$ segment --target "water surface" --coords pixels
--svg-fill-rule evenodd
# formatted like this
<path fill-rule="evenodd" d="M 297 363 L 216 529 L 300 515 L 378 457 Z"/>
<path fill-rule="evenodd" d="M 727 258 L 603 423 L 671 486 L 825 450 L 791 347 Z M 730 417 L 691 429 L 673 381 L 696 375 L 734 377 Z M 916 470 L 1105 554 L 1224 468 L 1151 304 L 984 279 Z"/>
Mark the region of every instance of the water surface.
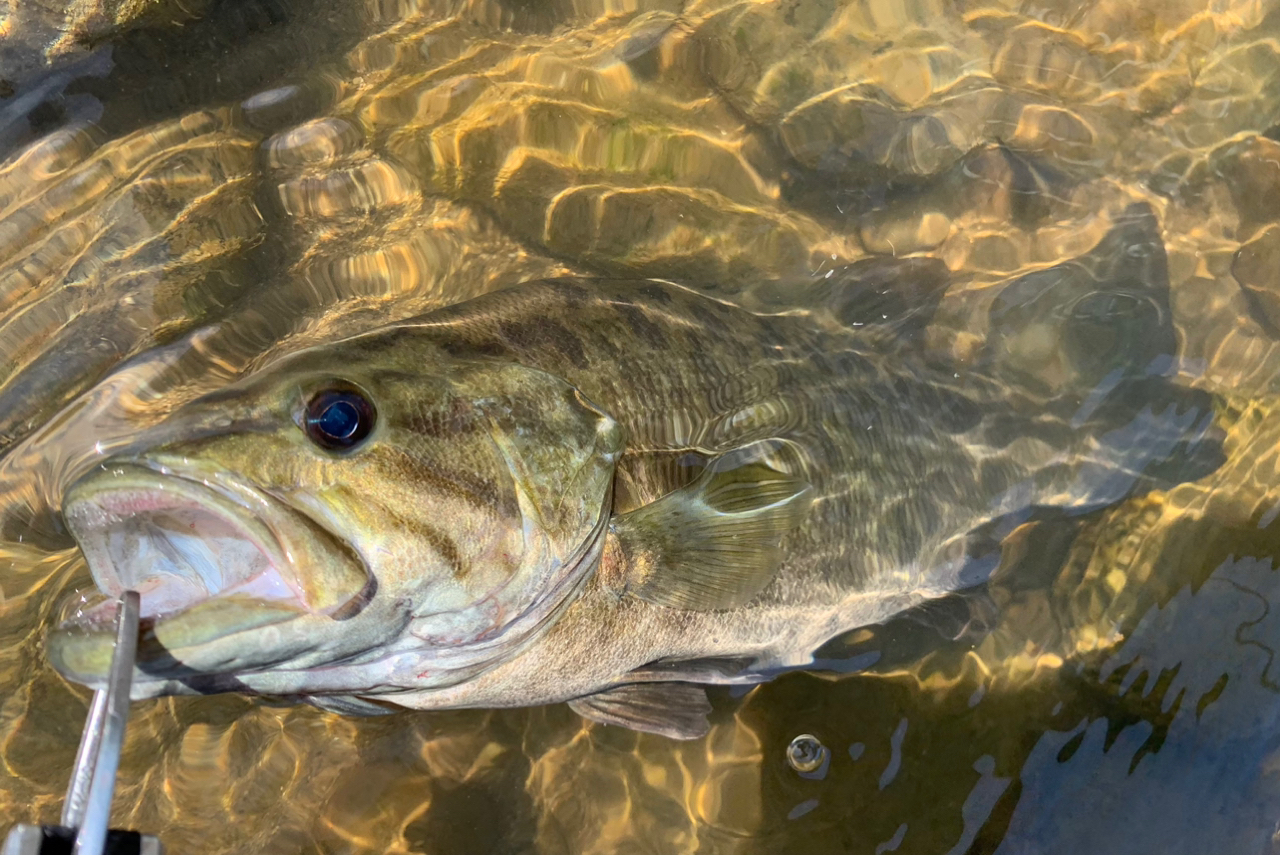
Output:
<path fill-rule="evenodd" d="M 40 638 L 69 592 L 91 584 L 56 515 L 67 480 L 134 431 L 285 350 L 346 335 L 528 279 L 570 273 L 678 278 L 757 310 L 805 313 L 822 326 L 855 326 L 937 305 L 908 331 L 918 346 L 961 366 L 1002 335 L 1022 380 L 1053 382 L 1060 348 L 1103 354 L 1145 346 L 1125 336 L 1126 301 L 1093 305 L 1098 324 L 1066 342 L 1050 322 L 1023 336 L 1029 295 L 1053 286 L 1111 293 L 1165 293 L 1177 334 L 1176 357 L 1153 368 L 1217 396 L 1228 461 L 1207 478 L 1073 519 L 1024 525 L 1005 540 L 1002 563 L 984 590 L 831 642 L 814 673 L 788 675 L 743 695 L 717 689 L 711 736 L 689 744 L 585 724 L 567 708 L 403 714 L 367 721 L 229 696 L 139 702 L 131 722 L 114 822 L 159 834 L 173 852 L 858 853 L 1272 851 L 1280 838 L 1280 625 L 1270 613 L 1280 546 L 1276 394 L 1280 368 L 1280 13 L 1265 1 L 617 0 L 251 0 L 182 5 L 159 0 L 146 14 L 32 18 L 0 9 L 0 285 L 0 817 L 19 822 L 55 819 L 88 699 L 43 663 Z M 816 736 L 828 758 L 809 772 L 789 766 L 787 748 L 799 734 Z M 1136 209 L 1153 213 L 1159 236 L 1126 231 Z"/>

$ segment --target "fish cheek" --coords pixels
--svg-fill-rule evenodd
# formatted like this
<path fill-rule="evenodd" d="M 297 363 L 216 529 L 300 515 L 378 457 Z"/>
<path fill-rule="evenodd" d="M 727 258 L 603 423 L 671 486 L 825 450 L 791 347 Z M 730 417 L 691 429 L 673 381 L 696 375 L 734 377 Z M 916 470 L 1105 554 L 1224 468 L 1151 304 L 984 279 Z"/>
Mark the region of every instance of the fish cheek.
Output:
<path fill-rule="evenodd" d="M 611 490 L 613 466 L 622 447 L 622 433 L 617 421 L 586 398 L 575 386 L 558 376 L 516 363 L 478 365 L 458 375 L 459 391 L 475 402 L 486 426 L 486 439 L 502 458 L 503 479 L 511 483 L 522 516 L 561 543 L 575 539 L 594 527 Z"/>
<path fill-rule="evenodd" d="M 376 526 L 396 565 L 395 572 L 416 578 L 426 576 L 437 585 L 451 579 L 464 588 L 475 588 L 482 592 L 508 578 L 523 555 L 523 518 L 503 461 L 485 435 L 461 436 L 450 442 L 405 433 L 398 448 L 393 440 L 372 456 L 366 483 L 376 486 L 365 499 L 367 506 L 379 508 Z"/>

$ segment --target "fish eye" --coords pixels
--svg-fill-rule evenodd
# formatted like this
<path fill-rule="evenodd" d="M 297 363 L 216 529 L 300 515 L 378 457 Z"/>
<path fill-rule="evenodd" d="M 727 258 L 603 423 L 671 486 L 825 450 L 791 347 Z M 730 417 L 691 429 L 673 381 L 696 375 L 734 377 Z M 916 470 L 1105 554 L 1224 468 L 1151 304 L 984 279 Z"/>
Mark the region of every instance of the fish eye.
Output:
<path fill-rule="evenodd" d="M 371 432 L 376 420 L 376 412 L 372 404 L 364 394 L 353 388 L 344 385 L 321 390 L 313 395 L 307 403 L 302 423 L 302 427 L 310 440 L 326 450 L 339 451 L 351 449 L 365 439 Z"/>

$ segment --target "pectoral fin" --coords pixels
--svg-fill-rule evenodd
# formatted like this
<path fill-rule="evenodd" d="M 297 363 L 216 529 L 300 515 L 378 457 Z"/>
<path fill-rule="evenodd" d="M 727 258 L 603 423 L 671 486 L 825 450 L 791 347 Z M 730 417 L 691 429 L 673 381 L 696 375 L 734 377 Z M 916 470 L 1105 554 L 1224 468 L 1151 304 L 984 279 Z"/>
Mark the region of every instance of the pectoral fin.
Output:
<path fill-rule="evenodd" d="M 393 708 L 354 696 L 348 695 L 309 695 L 301 697 L 306 703 L 326 711 L 342 715 L 363 717 L 389 715 L 396 711 Z"/>
<path fill-rule="evenodd" d="M 599 723 L 620 726 L 634 730 L 654 733 L 681 740 L 699 738 L 709 731 L 708 713 L 712 710 L 703 687 L 691 684 L 670 682 L 666 683 L 645 683 L 625 685 L 570 701 L 568 706 L 583 717 Z"/>
<path fill-rule="evenodd" d="M 766 438 L 715 457 L 692 483 L 640 508 L 617 517 L 611 527 L 621 554 L 621 591 L 664 607 L 706 611 L 737 607 L 751 600 L 765 588 L 780 565 L 780 539 L 800 522 L 809 504 L 812 491 L 803 474 L 799 447 L 786 440 Z"/>

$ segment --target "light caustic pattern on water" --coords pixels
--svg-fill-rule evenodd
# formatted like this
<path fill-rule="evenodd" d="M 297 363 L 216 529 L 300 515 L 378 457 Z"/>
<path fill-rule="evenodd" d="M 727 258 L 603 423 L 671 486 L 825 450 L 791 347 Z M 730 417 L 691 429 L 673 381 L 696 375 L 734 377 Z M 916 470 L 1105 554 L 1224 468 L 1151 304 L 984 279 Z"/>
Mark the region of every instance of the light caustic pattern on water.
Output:
<path fill-rule="evenodd" d="M 352 718 L 228 697 L 150 701 L 134 707 L 115 822 L 158 833 L 175 852 L 657 852 L 1274 851 L 1280 811 L 1276 583 L 1280 348 L 1280 8 L 1252 0 L 945 1 L 939 0 L 372 0 L 368 2 L 157 3 L 76 5 L 72 17 L 0 17 L 0 347 L 0 816 L 15 821 L 55 818 L 88 699 L 43 664 L 40 641 L 66 593 L 91 583 L 55 518 L 61 489 L 94 459 L 185 402 L 283 351 L 373 327 L 530 278 L 570 273 L 680 277 L 756 309 L 805 311 L 820 325 L 856 325 L 928 300 L 938 303 L 919 343 L 962 365 L 999 339 L 1023 376 L 1051 382 L 1063 372 L 1053 323 L 1000 327 L 1019 299 L 1051 282 L 1122 295 L 1094 311 L 1123 315 L 1126 295 L 1169 292 L 1181 382 L 1219 394 L 1227 462 L 1209 477 L 1057 525 L 1039 521 L 1013 531 L 984 594 L 833 641 L 815 674 L 786 676 L 741 698 L 714 692 L 713 733 L 692 744 L 583 724 L 567 707 Z M 787 748 L 800 733 L 819 739 L 828 759 L 802 774 L 788 763 Z M 1153 211 L 1163 249 L 1152 256 L 1149 226 L 1133 226 L 1134 204 Z"/>

